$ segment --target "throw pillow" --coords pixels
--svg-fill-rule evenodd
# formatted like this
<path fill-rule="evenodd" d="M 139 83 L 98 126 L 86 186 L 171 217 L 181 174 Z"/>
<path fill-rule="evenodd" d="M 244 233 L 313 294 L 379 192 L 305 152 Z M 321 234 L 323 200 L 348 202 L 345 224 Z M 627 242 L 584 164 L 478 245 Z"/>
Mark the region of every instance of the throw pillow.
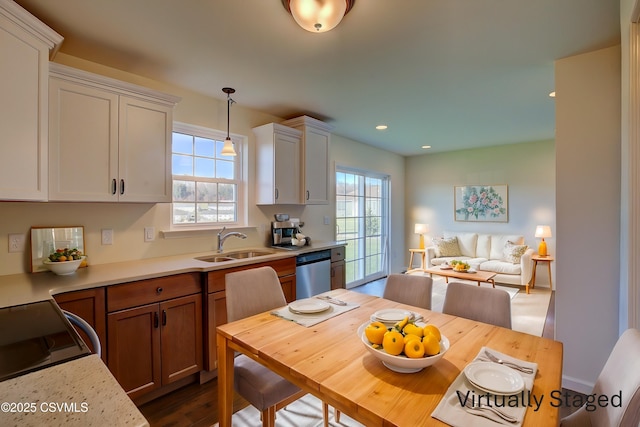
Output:
<path fill-rule="evenodd" d="M 431 240 L 436 247 L 436 252 L 438 257 L 450 257 L 461 256 L 461 254 L 457 239 L 457 237 L 450 237 L 452 238 L 435 239 Z"/>
<path fill-rule="evenodd" d="M 516 264 L 520 263 L 521 258 L 528 248 L 528 245 L 517 245 L 510 241 L 507 241 L 504 248 L 503 253 L 503 260 L 507 262 L 512 262 L 510 263 Z"/>

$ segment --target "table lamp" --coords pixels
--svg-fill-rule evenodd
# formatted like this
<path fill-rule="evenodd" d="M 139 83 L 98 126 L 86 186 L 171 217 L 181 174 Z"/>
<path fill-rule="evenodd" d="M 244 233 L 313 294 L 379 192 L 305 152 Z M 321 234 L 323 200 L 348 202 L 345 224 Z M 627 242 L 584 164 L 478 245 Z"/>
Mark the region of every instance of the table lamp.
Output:
<path fill-rule="evenodd" d="M 425 234 L 429 231 L 428 226 L 427 224 L 415 224 L 414 231 L 415 234 L 419 234 L 419 248 L 421 249 L 425 249 L 424 234 Z"/>
<path fill-rule="evenodd" d="M 548 238 L 552 237 L 550 226 L 544 225 L 537 225 L 535 233 L 535 237 L 542 239 L 539 245 L 538 251 L 538 255 L 543 257 L 548 256 L 547 251 L 547 246 L 544 237 Z"/>

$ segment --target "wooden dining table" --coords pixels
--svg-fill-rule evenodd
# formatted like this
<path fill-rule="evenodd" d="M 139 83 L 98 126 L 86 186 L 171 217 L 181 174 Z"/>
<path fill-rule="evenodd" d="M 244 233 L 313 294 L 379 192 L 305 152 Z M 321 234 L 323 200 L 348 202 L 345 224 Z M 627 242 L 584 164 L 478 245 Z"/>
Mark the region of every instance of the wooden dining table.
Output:
<path fill-rule="evenodd" d="M 331 296 L 347 302 L 359 304 L 357 308 L 326 320 L 311 327 L 305 327 L 266 312 L 217 327 L 219 408 L 220 427 L 231 427 L 233 407 L 233 360 L 235 351 L 242 352 L 318 398 L 367 426 L 447 426 L 431 415 L 451 384 L 484 346 L 519 359 L 537 363 L 538 367 L 531 394 L 546 398 L 540 408 L 527 407 L 522 426 L 551 426 L 559 424 L 559 405 L 552 405 L 551 393 L 560 393 L 561 383 L 563 348 L 560 342 L 458 317 L 405 305 L 378 297 L 341 289 L 332 291 Z M 389 308 L 403 308 L 422 315 L 426 322 L 436 325 L 450 341 L 450 348 L 437 363 L 416 373 L 397 373 L 387 368 L 373 355 L 368 352 L 356 331 L 375 311 Z"/>

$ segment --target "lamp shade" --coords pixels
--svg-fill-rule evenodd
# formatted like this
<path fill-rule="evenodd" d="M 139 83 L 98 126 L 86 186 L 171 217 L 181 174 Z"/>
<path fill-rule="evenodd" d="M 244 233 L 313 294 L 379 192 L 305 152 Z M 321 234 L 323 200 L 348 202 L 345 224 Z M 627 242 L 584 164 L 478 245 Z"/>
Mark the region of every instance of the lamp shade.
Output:
<path fill-rule="evenodd" d="M 221 155 L 232 156 L 236 156 L 236 154 L 232 140 L 230 138 L 226 138 L 228 139 L 225 139 L 223 147 L 220 153 Z"/>
<path fill-rule="evenodd" d="M 428 232 L 429 231 L 428 226 L 427 224 L 415 224 L 414 229 L 414 233 L 417 234 L 424 234 Z"/>
<path fill-rule="evenodd" d="M 551 229 L 550 226 L 544 225 L 537 225 L 535 233 L 535 237 L 540 238 L 548 238 L 552 237 Z"/>
<path fill-rule="evenodd" d="M 291 14 L 300 27 L 310 32 L 319 33 L 329 31 L 337 26 L 352 7 L 355 0 L 283 0 L 283 4 Z"/>

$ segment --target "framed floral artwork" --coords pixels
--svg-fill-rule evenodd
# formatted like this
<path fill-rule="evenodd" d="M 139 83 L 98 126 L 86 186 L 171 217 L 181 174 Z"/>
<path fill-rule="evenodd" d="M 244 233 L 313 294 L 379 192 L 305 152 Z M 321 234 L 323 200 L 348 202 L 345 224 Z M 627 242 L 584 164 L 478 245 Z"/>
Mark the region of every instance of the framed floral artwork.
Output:
<path fill-rule="evenodd" d="M 454 186 L 454 217 L 455 221 L 481 222 L 508 222 L 508 189 L 507 185 L 470 185 L 466 186 Z"/>

